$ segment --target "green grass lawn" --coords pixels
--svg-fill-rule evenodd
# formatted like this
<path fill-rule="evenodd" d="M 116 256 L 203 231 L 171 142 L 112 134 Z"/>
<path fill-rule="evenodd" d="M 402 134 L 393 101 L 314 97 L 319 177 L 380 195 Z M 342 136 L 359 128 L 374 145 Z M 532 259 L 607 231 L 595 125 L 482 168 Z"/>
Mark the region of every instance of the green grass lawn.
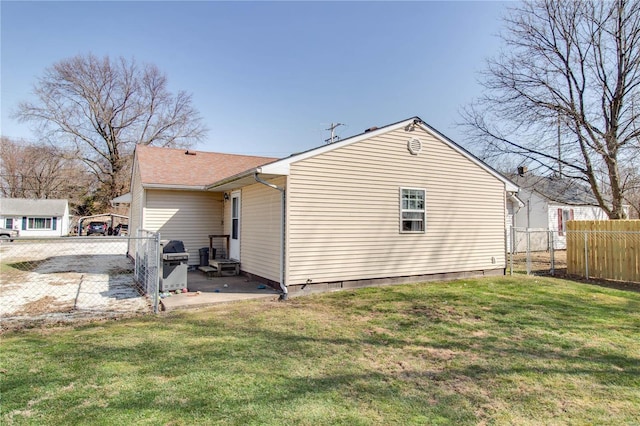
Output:
<path fill-rule="evenodd" d="M 292 299 L 286 302 L 255 302 L 239 303 L 203 310 L 85 325 L 80 327 L 22 331 L 1 336 L 1 424 L 181 425 L 208 424 L 262 425 L 519 424 L 640 424 L 640 293 L 554 279 L 519 276 L 363 289 Z"/>

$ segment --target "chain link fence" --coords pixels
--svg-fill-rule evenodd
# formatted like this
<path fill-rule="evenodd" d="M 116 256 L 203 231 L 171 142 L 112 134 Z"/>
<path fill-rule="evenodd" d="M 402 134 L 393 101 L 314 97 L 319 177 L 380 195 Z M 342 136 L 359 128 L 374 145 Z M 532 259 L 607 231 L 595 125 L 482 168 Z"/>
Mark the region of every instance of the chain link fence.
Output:
<path fill-rule="evenodd" d="M 630 282 L 640 282 L 640 232 L 586 231 L 569 231 L 562 232 L 544 229 L 534 229 L 512 228 L 509 258 L 508 273 L 523 273 L 537 275 L 547 275 L 562 276 L 567 275 Z"/>
<path fill-rule="evenodd" d="M 157 312 L 157 268 L 158 236 L 150 233 L 139 237 L 69 237 L 34 239 L 20 238 L 11 242 L 3 241 L 0 245 L 0 314 L 2 328 L 20 327 L 33 323 L 67 322 L 82 319 L 95 319 Z M 134 261 L 127 253 L 133 245 L 142 247 L 144 265 Z"/>
<path fill-rule="evenodd" d="M 149 296 L 152 308 L 154 313 L 158 313 L 159 299 L 159 283 L 161 270 L 160 259 L 160 234 L 141 229 L 137 231 L 136 240 L 131 242 L 135 244 L 135 261 L 134 280 L 139 290 L 144 294 Z"/>

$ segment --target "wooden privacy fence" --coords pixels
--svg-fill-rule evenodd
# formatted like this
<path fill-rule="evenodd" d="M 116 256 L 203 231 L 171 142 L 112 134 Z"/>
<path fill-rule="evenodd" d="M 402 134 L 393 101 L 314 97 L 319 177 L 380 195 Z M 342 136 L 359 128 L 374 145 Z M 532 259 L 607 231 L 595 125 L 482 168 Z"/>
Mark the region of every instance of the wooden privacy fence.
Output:
<path fill-rule="evenodd" d="M 640 220 L 608 220 L 604 221 L 567 221 L 567 273 L 588 278 L 596 278 L 632 282 L 640 282 Z"/>

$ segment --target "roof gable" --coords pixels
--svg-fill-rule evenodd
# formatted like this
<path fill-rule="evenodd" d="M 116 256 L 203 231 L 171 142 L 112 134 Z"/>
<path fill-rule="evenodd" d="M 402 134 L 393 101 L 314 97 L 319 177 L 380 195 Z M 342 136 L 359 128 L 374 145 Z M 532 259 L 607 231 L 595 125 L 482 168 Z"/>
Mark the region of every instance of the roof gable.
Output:
<path fill-rule="evenodd" d="M 68 201 L 63 199 L 30 199 L 8 198 L 2 198 L 0 201 L 0 213 L 5 216 L 16 215 L 44 216 L 51 217 L 61 217 L 68 214 Z"/>
<path fill-rule="evenodd" d="M 293 163 L 370 138 L 403 128 L 409 128 L 416 125 L 426 132 L 432 135 L 438 140 L 453 149 L 490 174 L 505 184 L 507 191 L 518 192 L 518 187 L 514 183 L 494 169 L 454 142 L 434 129 L 416 116 L 412 118 L 379 128 L 375 128 L 349 138 L 337 142 L 312 149 L 262 166 L 257 168 L 258 173 L 288 175 L 290 172 L 290 167 Z"/>
<path fill-rule="evenodd" d="M 239 173 L 276 160 L 276 158 L 240 155 L 147 146 L 140 145 L 136 148 L 135 159 L 139 167 L 140 177 L 143 186 L 163 186 L 167 187 L 178 186 L 198 188 L 203 189 L 207 184 L 221 180 Z"/>

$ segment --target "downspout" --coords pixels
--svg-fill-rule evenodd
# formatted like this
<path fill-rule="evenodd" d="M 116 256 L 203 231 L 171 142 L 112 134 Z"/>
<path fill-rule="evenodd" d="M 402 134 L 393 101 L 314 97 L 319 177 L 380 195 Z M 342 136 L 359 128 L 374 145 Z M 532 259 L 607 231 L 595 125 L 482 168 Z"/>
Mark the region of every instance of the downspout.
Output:
<path fill-rule="evenodd" d="M 287 300 L 288 296 L 288 290 L 285 284 L 285 234 L 286 214 L 286 193 L 285 188 L 279 187 L 276 185 L 263 180 L 259 176 L 257 170 L 254 174 L 254 178 L 257 182 L 277 190 L 281 192 L 281 229 L 282 233 L 281 237 L 280 270 L 280 286 L 282 290 L 282 294 L 280 296 L 280 300 Z"/>

